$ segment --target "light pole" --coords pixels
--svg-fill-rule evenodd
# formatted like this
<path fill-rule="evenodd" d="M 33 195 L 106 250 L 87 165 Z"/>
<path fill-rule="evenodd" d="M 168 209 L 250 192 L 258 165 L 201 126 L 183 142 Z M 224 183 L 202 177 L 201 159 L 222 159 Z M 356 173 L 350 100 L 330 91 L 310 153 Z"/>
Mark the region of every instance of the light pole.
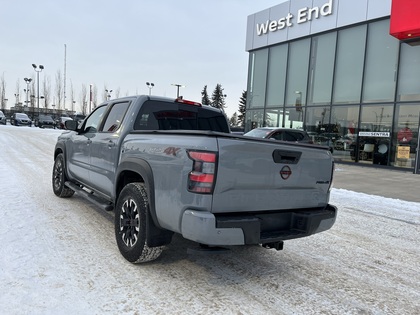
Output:
<path fill-rule="evenodd" d="M 113 90 L 111 89 L 112 90 L 105 89 L 106 93 L 106 100 L 109 100 L 111 96 L 111 94 Z"/>
<path fill-rule="evenodd" d="M 149 91 L 149 97 L 151 94 L 151 90 L 154 86 L 154 83 L 152 83 L 146 82 L 147 87 L 148 85 Z"/>
<path fill-rule="evenodd" d="M 29 84 L 31 83 L 32 79 L 30 78 L 24 78 L 25 83 L 26 81 L 27 89 L 23 91 L 27 92 L 26 93 L 26 104 L 29 108 L 28 104 L 29 102 L 28 96 L 29 90 Z"/>
<path fill-rule="evenodd" d="M 44 68 L 44 66 L 42 65 L 37 66 L 36 64 L 32 64 L 32 65 L 34 69 L 37 73 L 37 100 L 38 116 L 39 114 L 39 101 L 40 97 L 39 92 L 39 74 Z"/>
<path fill-rule="evenodd" d="M 179 98 L 179 88 L 182 87 L 186 87 L 184 85 L 178 84 L 170 84 L 177 87 L 177 98 Z"/>

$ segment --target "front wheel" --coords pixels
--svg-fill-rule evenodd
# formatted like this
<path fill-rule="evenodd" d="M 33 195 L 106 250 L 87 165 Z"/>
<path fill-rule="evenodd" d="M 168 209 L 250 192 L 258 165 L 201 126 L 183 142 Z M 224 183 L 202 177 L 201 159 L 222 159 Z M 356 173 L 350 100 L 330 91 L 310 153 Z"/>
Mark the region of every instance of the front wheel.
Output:
<path fill-rule="evenodd" d="M 64 185 L 67 178 L 65 174 L 65 168 L 64 157 L 62 153 L 59 153 L 55 159 L 53 169 L 52 178 L 52 182 L 53 190 L 54 194 L 60 197 L 65 198 L 71 197 L 74 193 L 74 191 Z"/>
<path fill-rule="evenodd" d="M 123 188 L 117 202 L 115 209 L 115 232 L 118 248 L 125 259 L 133 263 L 141 263 L 151 261 L 157 259 L 163 251 L 163 247 L 149 247 L 147 244 L 147 231 L 146 218 L 149 205 L 147 193 L 143 183 L 130 183 Z"/>

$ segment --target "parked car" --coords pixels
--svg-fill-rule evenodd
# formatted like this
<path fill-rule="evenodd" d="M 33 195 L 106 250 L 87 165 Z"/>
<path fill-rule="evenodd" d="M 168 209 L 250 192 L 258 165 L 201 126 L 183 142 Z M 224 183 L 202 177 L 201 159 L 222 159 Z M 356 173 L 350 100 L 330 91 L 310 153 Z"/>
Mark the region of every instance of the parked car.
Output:
<path fill-rule="evenodd" d="M 27 126 L 31 127 L 32 123 L 31 119 L 24 113 L 14 113 L 12 116 L 10 121 L 12 125 L 19 126 Z"/>
<path fill-rule="evenodd" d="M 353 138 L 349 136 L 344 136 L 338 139 L 334 142 L 334 148 L 337 150 L 350 150 L 350 146 L 353 142 Z"/>
<path fill-rule="evenodd" d="M 40 116 L 36 119 L 35 120 L 35 126 L 41 128 L 55 128 L 55 122 L 51 116 L 47 115 L 38 115 Z"/>
<path fill-rule="evenodd" d="M 86 116 L 82 114 L 76 114 L 72 116 L 71 117 L 71 118 L 79 123 L 83 121 L 84 120 Z"/>
<path fill-rule="evenodd" d="M 323 135 L 324 134 L 320 134 L 312 137 L 314 145 L 315 144 L 317 144 L 323 146 L 327 146 L 332 154 L 334 150 L 334 143 L 332 139 L 328 137 Z"/>
<path fill-rule="evenodd" d="M 243 135 L 244 133 L 244 127 L 233 126 L 229 128 L 231 129 L 230 130 L 232 134 Z"/>
<path fill-rule="evenodd" d="M 272 139 L 292 142 L 313 143 L 313 142 L 306 131 L 298 129 L 287 128 L 271 127 L 259 127 L 261 128 L 256 128 L 244 134 L 244 136 L 248 136 L 252 137 Z"/>
<path fill-rule="evenodd" d="M 56 125 L 56 127 L 59 129 L 66 129 L 65 125 L 65 121 L 72 120 L 72 118 L 68 117 L 61 117 L 57 120 Z"/>
<path fill-rule="evenodd" d="M 7 121 L 6 117 L 2 111 L 0 111 L 0 124 L 2 124 L 6 125 L 6 121 Z"/>

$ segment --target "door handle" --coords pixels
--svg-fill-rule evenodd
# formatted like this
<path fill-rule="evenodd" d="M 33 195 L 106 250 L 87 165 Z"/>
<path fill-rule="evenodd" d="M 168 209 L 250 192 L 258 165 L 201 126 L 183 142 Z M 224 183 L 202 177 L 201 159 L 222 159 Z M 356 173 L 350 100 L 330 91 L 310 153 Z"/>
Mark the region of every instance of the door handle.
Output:
<path fill-rule="evenodd" d="M 111 140 L 108 141 L 108 146 L 110 149 L 115 146 L 115 142 Z"/>

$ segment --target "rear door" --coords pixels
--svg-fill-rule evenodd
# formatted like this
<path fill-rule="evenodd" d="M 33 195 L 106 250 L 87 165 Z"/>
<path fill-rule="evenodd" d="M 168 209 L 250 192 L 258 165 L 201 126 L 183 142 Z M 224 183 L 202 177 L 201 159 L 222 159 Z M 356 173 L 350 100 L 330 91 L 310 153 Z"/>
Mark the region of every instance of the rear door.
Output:
<path fill-rule="evenodd" d="M 288 144 L 262 139 L 249 140 L 245 139 L 233 139 L 226 137 L 218 137 L 219 155 L 216 183 L 213 200 L 213 212 L 262 211 L 316 207 L 323 207 L 328 203 L 329 189 L 333 164 L 330 153 L 326 150 L 306 145 L 292 143 Z"/>

